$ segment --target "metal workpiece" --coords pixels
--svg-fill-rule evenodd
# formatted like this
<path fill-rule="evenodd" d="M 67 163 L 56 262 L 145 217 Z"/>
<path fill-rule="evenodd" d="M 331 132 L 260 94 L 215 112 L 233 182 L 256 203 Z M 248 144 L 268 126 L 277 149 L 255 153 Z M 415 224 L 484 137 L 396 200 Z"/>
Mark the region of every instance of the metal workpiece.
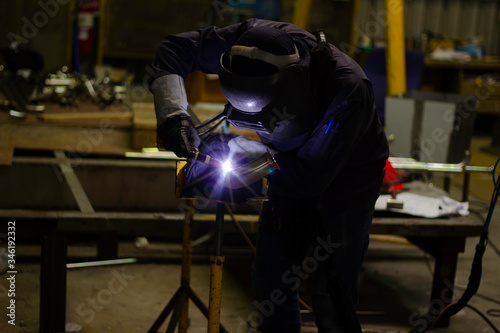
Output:
<path fill-rule="evenodd" d="M 481 172 L 492 173 L 495 167 L 491 166 L 475 166 L 469 165 L 468 153 L 467 157 L 464 161 L 455 164 L 445 163 L 440 163 L 420 162 L 411 158 L 390 157 L 389 161 L 395 169 L 411 170 L 416 171 L 438 172 L 449 173 L 464 173 L 464 179 L 462 187 L 462 201 L 464 202 L 468 201 L 468 195 L 470 183 L 470 172 Z M 444 188 L 446 192 L 450 192 L 450 178 L 445 175 L 444 182 Z"/>
<path fill-rule="evenodd" d="M 225 172 L 223 182 L 226 187 L 233 189 L 238 189 L 258 181 L 264 178 L 275 171 L 280 169 L 278 164 L 270 152 L 268 151 L 259 158 L 246 165 L 238 167 L 234 167 L 232 170 Z"/>
<path fill-rule="evenodd" d="M 493 170 L 493 166 L 485 167 L 487 166 L 473 166 L 464 161 L 460 163 L 454 164 L 444 163 L 440 163 L 420 162 L 412 158 L 390 157 L 389 160 L 392 165 L 395 169 L 416 170 L 428 171 L 441 172 L 454 172 L 458 173 L 465 172 L 484 172 L 491 173 Z"/>

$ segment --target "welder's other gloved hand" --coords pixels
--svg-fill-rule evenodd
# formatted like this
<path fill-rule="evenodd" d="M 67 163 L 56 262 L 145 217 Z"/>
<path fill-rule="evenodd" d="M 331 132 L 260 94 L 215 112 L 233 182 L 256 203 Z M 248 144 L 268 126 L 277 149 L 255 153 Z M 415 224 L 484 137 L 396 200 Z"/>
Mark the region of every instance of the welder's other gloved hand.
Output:
<path fill-rule="evenodd" d="M 184 114 L 179 114 L 168 117 L 158 128 L 158 135 L 162 140 L 165 148 L 174 152 L 179 157 L 190 157 L 197 151 L 200 144 L 200 139 L 197 131 L 191 122 L 190 117 Z"/>
<path fill-rule="evenodd" d="M 197 132 L 191 122 L 189 113 L 187 112 L 188 104 L 183 78 L 175 74 L 169 74 L 156 78 L 150 85 L 150 89 L 154 96 L 155 114 L 156 113 L 158 128 L 157 127 L 158 135 L 161 139 L 165 148 L 173 151 L 179 157 L 190 157 L 200 144 L 200 140 Z"/>
<path fill-rule="evenodd" d="M 270 151 L 273 156 L 278 153 L 278 151 L 271 149 L 260 142 L 255 140 L 251 140 L 241 136 L 238 136 L 228 142 L 228 146 L 232 155 L 239 157 L 245 157 L 249 161 L 255 160 L 260 157 L 268 151 Z"/>
<path fill-rule="evenodd" d="M 228 142 L 233 169 L 225 173 L 223 181 L 224 186 L 232 189 L 236 189 L 249 186 L 267 176 L 280 167 L 275 163 L 270 163 L 273 158 L 269 156 L 268 152 L 273 156 L 279 152 L 271 149 L 258 141 L 248 139 L 238 136 Z"/>

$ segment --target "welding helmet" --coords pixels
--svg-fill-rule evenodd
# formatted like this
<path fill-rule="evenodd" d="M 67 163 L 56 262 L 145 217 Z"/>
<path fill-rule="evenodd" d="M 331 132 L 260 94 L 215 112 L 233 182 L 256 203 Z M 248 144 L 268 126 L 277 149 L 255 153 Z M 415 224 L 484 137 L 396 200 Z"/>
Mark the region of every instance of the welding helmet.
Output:
<path fill-rule="evenodd" d="M 271 144 L 278 150 L 285 151 L 293 149 L 303 144 L 317 121 L 316 116 L 316 108 L 311 94 L 308 67 L 301 59 L 299 49 L 291 36 L 283 30 L 272 27 L 262 27 L 258 26 L 251 28 L 242 34 L 230 51 L 222 54 L 220 61 L 219 80 L 221 90 L 228 101 L 224 114 L 229 123 L 236 127 L 256 131 L 264 143 Z"/>

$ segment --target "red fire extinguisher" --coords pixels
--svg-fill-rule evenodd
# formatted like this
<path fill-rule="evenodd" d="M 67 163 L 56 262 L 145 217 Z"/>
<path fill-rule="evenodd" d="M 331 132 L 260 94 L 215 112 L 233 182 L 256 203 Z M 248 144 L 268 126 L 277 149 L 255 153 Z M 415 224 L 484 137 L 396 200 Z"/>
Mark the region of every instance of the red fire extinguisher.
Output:
<path fill-rule="evenodd" d="M 79 50 L 81 54 L 88 54 L 94 52 L 94 41 L 96 37 L 95 21 L 99 13 L 99 0 L 80 0 L 78 8 L 78 34 Z"/>

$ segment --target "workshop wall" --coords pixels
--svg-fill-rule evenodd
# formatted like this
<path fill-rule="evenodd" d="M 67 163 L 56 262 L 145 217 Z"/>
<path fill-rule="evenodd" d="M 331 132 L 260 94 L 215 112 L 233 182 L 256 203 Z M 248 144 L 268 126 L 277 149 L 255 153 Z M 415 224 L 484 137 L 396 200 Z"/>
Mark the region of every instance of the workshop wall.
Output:
<path fill-rule="evenodd" d="M 29 0 L 19 0 L 15 1 L 5 0 L 0 0 L 0 48 L 7 48 L 11 42 L 16 41 L 20 43 L 21 47 L 28 47 L 37 51 L 43 55 L 45 62 L 44 70 L 49 72 L 54 71 L 62 67 L 71 65 L 71 55 L 73 8 L 73 2 L 68 0 L 53 0 L 49 1 Z"/>
<path fill-rule="evenodd" d="M 98 0 L 104 9 L 99 18 L 99 54 L 94 55 L 104 63 L 115 62 L 118 66 L 144 68 L 143 62 L 150 62 L 160 39 L 166 35 L 203 27 L 214 24 L 222 26 L 253 16 L 252 10 L 244 6 L 234 7 L 227 5 L 226 1 L 210 0 L 171 0 L 165 1 L 145 0 L 141 1 L 127 0 Z M 46 63 L 44 71 L 52 72 L 68 64 L 71 68 L 73 27 L 75 16 L 75 4 L 69 0 L 0 0 L 0 47 L 5 48 L 16 37 L 22 44 L 39 50 L 44 56 Z M 434 0 L 405 0 L 405 29 L 408 43 L 415 48 L 423 48 L 422 33 L 428 32 L 434 35 L 460 40 L 476 38 L 488 55 L 500 55 L 500 1 Z M 344 51 L 353 46 L 359 47 L 369 38 L 371 43 L 385 39 L 385 23 L 384 0 L 359 0 L 361 10 L 353 17 L 354 1 L 336 1 L 314 0 L 312 6 L 307 30 L 323 29 L 329 41 L 337 45 L 344 45 Z M 279 5 L 279 19 L 292 22 L 295 0 L 280 0 Z M 357 45 L 352 45 L 352 31 L 358 34 Z M 244 4 L 244 0 L 230 3 Z M 137 65 L 133 63 L 138 61 L 144 61 Z M 355 29 L 351 29 L 353 19 Z"/>
<path fill-rule="evenodd" d="M 97 0 L 98 4 L 102 7 L 100 13 L 96 13 L 97 22 L 93 32 L 96 41 L 91 55 L 83 54 L 84 50 L 80 49 L 80 61 L 92 61 L 91 66 L 100 61 L 104 63 L 115 62 L 118 66 L 144 68 L 143 64 L 134 64 L 143 61 L 149 63 L 154 56 L 159 41 L 168 34 L 190 30 L 206 26 L 211 23 L 225 24 L 227 20 L 235 19 L 236 12 L 216 5 L 223 1 L 205 0 L 170 0 L 166 1 L 144 0 L 140 1 L 130 0 Z M 78 12 L 74 0 L 0 0 L 0 48 L 6 48 L 16 39 L 21 45 L 39 51 L 45 58 L 44 72 L 54 72 L 64 66 L 75 67 L 72 62 L 74 47 L 78 44 L 73 44 L 74 38 L 78 36 Z"/>
<path fill-rule="evenodd" d="M 308 23 L 306 28 L 309 32 L 321 29 L 325 34 L 327 40 L 337 46 L 349 44 L 351 39 L 353 16 L 353 9 L 354 1 L 341 1 L 319 0 L 314 0 L 312 3 Z M 281 0 L 280 16 L 282 21 L 293 22 L 293 19 L 296 0 Z"/>
<path fill-rule="evenodd" d="M 485 55 L 500 55 L 500 24 L 500 1 L 482 0 L 477 1 L 461 0 L 405 0 L 405 33 L 410 46 L 417 48 L 426 48 L 426 41 L 422 34 L 427 33 L 427 38 L 432 35 L 438 37 L 447 38 L 460 41 L 468 41 L 473 40 L 485 48 Z M 360 10 L 355 23 L 355 28 L 360 38 L 371 39 L 371 43 L 385 39 L 385 25 L 387 17 L 384 7 L 384 0 L 360 0 Z"/>
<path fill-rule="evenodd" d="M 7 48 L 9 45 L 9 40 L 7 37 L 9 33 L 15 26 L 15 2 L 7 0 L 0 0 L 1 11 L 0 12 L 0 33 L 2 37 L 0 39 L 0 49 Z"/>
<path fill-rule="evenodd" d="M 105 41 L 103 48 L 104 56 L 110 56 L 140 58 L 153 58 L 158 42 L 166 35 L 192 30 L 205 26 L 208 12 L 213 1 L 208 0 L 191 0 L 187 1 L 175 0 L 166 1 L 146 0 L 141 1 L 131 0 L 107 0 L 103 2 L 105 9 L 102 25 Z"/>
<path fill-rule="evenodd" d="M 225 26 L 251 17 L 268 15 L 280 20 L 293 21 L 294 0 L 260 1 L 260 12 L 256 13 L 249 1 L 189 0 L 169 0 L 165 1 L 145 0 L 141 1 L 129 0 L 93 0 L 101 7 L 100 12 L 95 13 L 95 25 L 92 32 L 95 39 L 91 54 L 81 48 L 79 54 L 79 67 L 82 73 L 88 74 L 95 64 L 101 63 L 128 69 L 136 73 L 138 80 L 142 78 L 145 65 L 149 64 L 153 57 L 159 42 L 165 35 L 201 28 L 212 25 Z M 44 73 L 54 72 L 64 66 L 74 69 L 73 57 L 74 47 L 78 45 L 73 39 L 79 35 L 80 14 L 73 0 L 0 0 L 0 47 L 5 48 L 14 40 L 41 53 L 45 59 Z M 308 30 L 323 29 L 330 41 L 337 44 L 341 41 L 349 41 L 352 16 L 352 2 L 314 0 Z M 87 1 L 81 1 L 80 6 Z"/>

